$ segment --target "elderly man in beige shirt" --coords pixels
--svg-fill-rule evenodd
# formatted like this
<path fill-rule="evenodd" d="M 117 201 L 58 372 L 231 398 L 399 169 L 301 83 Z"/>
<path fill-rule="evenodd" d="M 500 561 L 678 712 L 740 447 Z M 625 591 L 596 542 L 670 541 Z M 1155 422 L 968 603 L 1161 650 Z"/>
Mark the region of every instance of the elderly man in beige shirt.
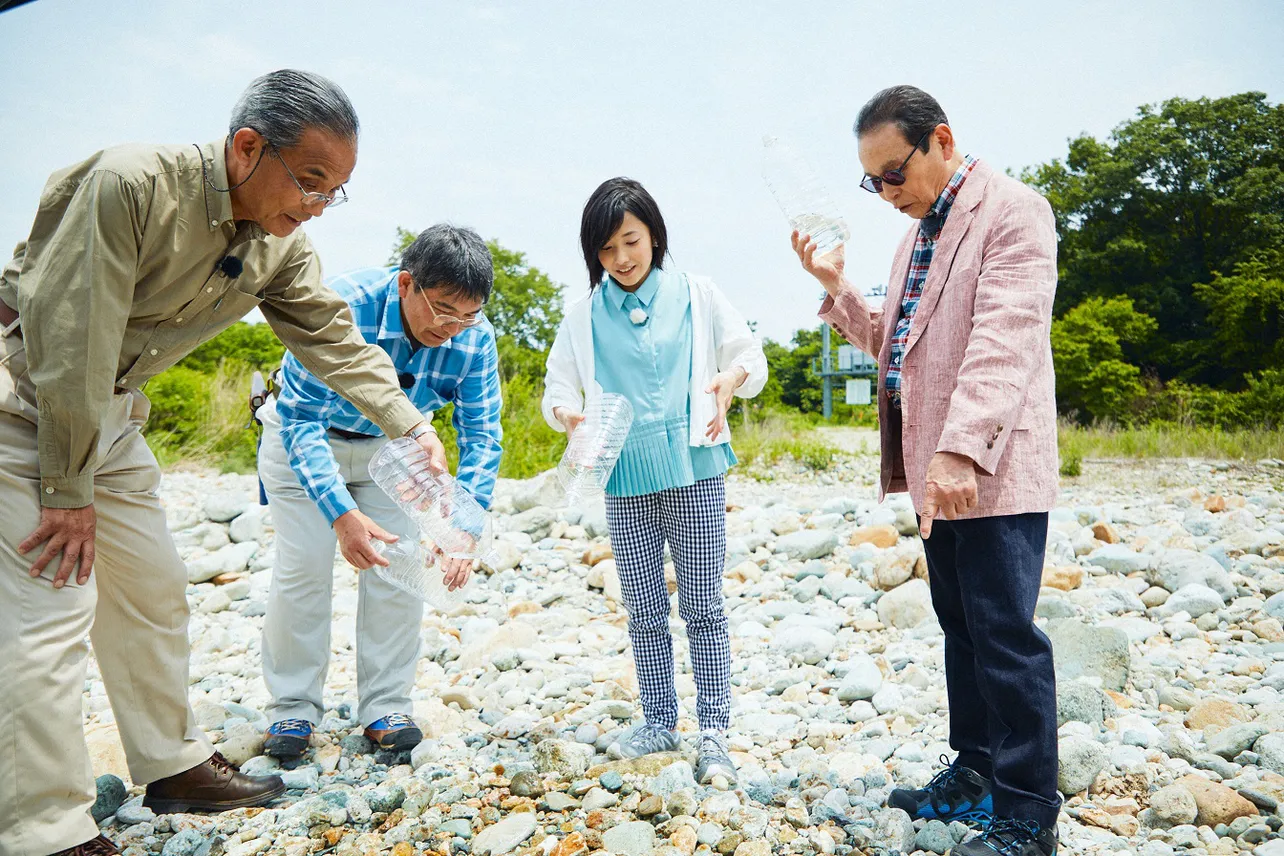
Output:
<path fill-rule="evenodd" d="M 299 225 L 347 198 L 343 187 L 355 165 L 358 122 L 350 102 L 336 84 L 311 73 L 283 70 L 256 79 L 236 103 L 227 138 L 206 145 L 117 147 L 54 174 L 44 188 L 32 229 L 0 276 L 0 567 L 0 683 L 9 699 L 0 709 L 0 852 L 20 856 L 114 854 L 88 812 L 96 794 L 82 728 L 81 703 L 90 638 L 118 724 L 133 782 L 147 784 L 144 803 L 159 813 L 262 805 L 284 791 L 279 777 L 245 777 L 218 755 L 197 725 L 188 701 L 187 578 L 158 499 L 159 469 L 140 433 L 149 405 L 141 390 L 145 382 L 257 306 L 291 353 L 390 436 L 412 435 L 444 467 L 442 446 L 423 417 L 402 393 L 390 360 L 381 349 L 365 344 L 344 301 L 322 286 L 318 258 Z"/>

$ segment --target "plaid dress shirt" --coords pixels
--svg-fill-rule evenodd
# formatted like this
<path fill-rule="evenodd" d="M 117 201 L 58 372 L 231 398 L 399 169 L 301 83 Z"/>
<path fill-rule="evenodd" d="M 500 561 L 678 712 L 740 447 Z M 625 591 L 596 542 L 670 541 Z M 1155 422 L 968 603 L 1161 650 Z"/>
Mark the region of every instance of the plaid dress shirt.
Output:
<path fill-rule="evenodd" d="M 955 172 L 931 208 L 927 216 L 920 220 L 901 304 L 901 311 L 890 344 L 890 361 L 887 369 L 885 387 L 888 396 L 898 403 L 900 394 L 902 357 L 906 348 L 914 316 L 919 303 L 938 237 L 958 192 L 977 162 L 970 154 Z"/>
<path fill-rule="evenodd" d="M 368 343 L 379 345 L 391 358 L 405 392 L 414 406 L 427 416 L 450 402 L 454 404 L 453 422 L 458 434 L 459 462 L 456 478 L 485 508 L 490 506 L 501 455 L 501 393 L 495 332 L 488 321 L 464 330 L 437 347 L 413 347 L 403 328 L 397 284 L 398 267 L 365 269 L 331 278 L 326 284 L 349 303 L 356 325 Z M 329 428 L 376 437 L 383 435 L 379 428 L 302 366 L 291 354 L 283 360 L 277 406 L 281 422 L 281 436 L 291 465 L 305 489 L 331 523 L 357 506 L 343 481 L 326 435 Z"/>

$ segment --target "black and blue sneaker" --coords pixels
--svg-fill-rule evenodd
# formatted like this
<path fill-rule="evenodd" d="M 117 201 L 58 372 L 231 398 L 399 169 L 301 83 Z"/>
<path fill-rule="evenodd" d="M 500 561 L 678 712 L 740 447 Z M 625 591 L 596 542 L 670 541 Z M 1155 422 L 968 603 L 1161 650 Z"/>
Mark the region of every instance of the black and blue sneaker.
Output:
<path fill-rule="evenodd" d="M 1035 821 L 1004 818 L 993 818 L 979 835 L 953 848 L 951 856 L 1055 856 L 1058 849 L 1058 840 L 1055 827 L 1042 827 Z"/>
<path fill-rule="evenodd" d="M 993 817 L 992 784 L 990 780 L 956 761 L 937 774 L 923 789 L 893 789 L 887 800 L 888 807 L 901 808 L 914 819 L 939 820 L 946 823 L 957 821 L 979 827 L 986 825 Z M 942 755 L 941 762 L 946 763 L 946 758 Z"/>
<path fill-rule="evenodd" d="M 290 760 L 300 757 L 307 750 L 314 726 L 309 721 L 301 719 L 285 719 L 272 724 L 266 731 L 264 743 L 264 753 L 281 760 Z"/>
<path fill-rule="evenodd" d="M 392 713 L 370 724 L 364 731 L 364 735 L 380 750 L 408 751 L 416 747 L 423 739 L 422 732 L 408 714 Z"/>

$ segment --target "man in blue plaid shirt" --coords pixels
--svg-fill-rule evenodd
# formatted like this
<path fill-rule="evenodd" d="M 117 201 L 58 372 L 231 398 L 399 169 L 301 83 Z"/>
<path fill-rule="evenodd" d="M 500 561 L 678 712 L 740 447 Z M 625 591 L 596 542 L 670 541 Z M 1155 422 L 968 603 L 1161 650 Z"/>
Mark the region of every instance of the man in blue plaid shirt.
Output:
<path fill-rule="evenodd" d="M 322 695 L 330 648 L 331 597 L 336 540 L 345 559 L 358 569 L 389 564 L 370 543 L 420 537 L 416 526 L 372 480 L 366 467 L 386 441 L 379 429 L 289 355 L 283 362 L 279 392 L 258 412 L 264 428 L 258 466 L 276 529 L 276 560 L 264 626 L 262 653 L 264 677 L 273 698 L 264 751 L 281 759 L 301 756 L 324 711 Z M 333 278 L 328 284 L 346 300 L 365 339 L 389 353 L 405 393 L 426 417 L 451 402 L 459 449 L 458 481 L 486 508 L 490 505 L 501 454 L 501 392 L 494 330 L 481 312 L 493 288 L 493 270 L 489 251 L 477 233 L 441 223 L 425 231 L 404 251 L 400 267 L 367 269 Z M 420 642 L 423 602 L 402 593 L 370 571 L 360 577 L 356 643 L 359 716 L 368 739 L 383 749 L 410 749 L 423 738 L 409 714 Z M 442 557 L 448 584 L 463 585 L 472 565 Z"/>

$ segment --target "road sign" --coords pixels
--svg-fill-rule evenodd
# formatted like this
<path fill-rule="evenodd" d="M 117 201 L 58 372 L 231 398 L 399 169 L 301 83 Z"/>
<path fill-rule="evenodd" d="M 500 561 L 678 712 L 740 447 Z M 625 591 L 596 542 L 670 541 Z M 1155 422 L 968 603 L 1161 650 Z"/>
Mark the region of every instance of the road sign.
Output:
<path fill-rule="evenodd" d="M 867 405 L 871 403 L 871 386 L 869 378 L 859 378 L 846 380 L 846 395 L 845 400 L 847 405 Z"/>

